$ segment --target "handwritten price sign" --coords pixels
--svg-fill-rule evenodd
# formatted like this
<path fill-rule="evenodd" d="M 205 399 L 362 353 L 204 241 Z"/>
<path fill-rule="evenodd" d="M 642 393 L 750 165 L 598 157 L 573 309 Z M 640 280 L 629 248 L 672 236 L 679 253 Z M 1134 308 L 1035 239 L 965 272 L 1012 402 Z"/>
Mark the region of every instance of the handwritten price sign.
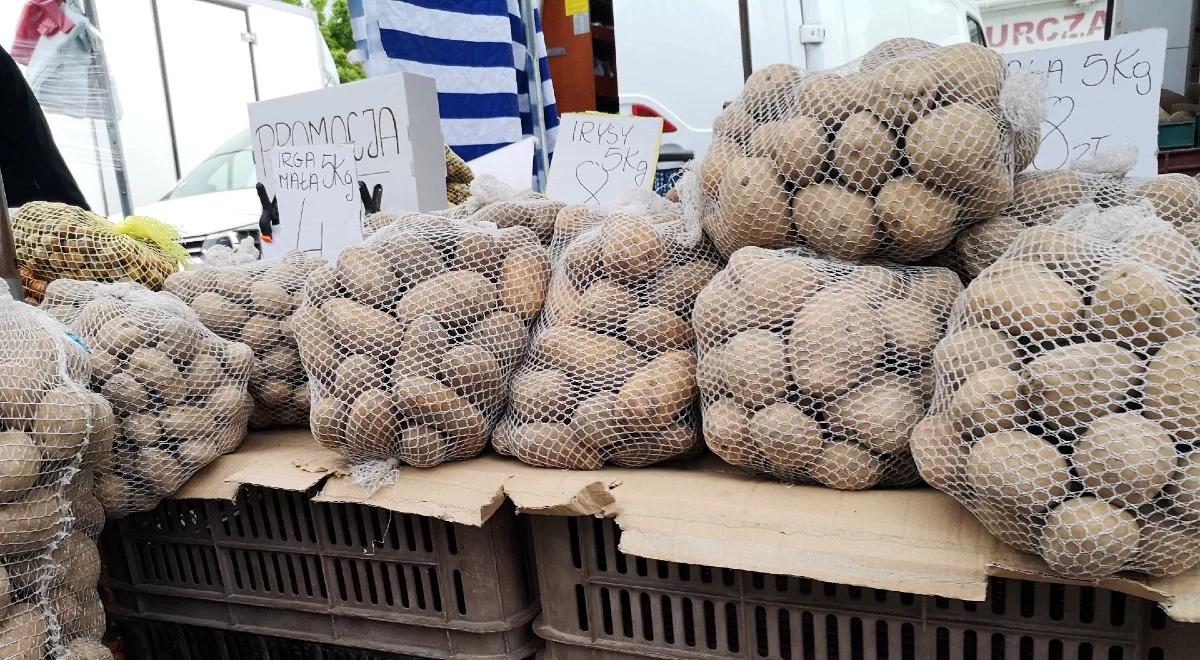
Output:
<path fill-rule="evenodd" d="M 662 129 L 662 118 L 633 117 L 592 113 L 571 113 L 563 116 L 559 131 L 557 144 L 547 181 L 547 196 L 563 202 L 602 205 L 610 205 L 618 201 L 625 192 L 632 188 L 651 188 L 657 163 Z"/>
<path fill-rule="evenodd" d="M 1111 40 L 1005 55 L 1009 72 L 1030 71 L 1046 80 L 1046 117 L 1043 123 L 1041 147 L 1030 169 L 1045 171 L 1068 168 L 1095 155 L 1096 151 L 1134 145 L 1138 150 L 1138 160 L 1131 174 L 1152 177 L 1157 171 L 1157 117 L 1166 46 L 1166 30 L 1152 29 L 1119 36 Z"/>
<path fill-rule="evenodd" d="M 363 240 L 359 219 L 360 209 L 357 193 L 357 178 L 353 145 L 322 144 L 314 146 L 277 148 L 267 152 L 267 169 L 278 199 L 280 223 L 275 229 L 273 243 L 263 247 L 266 257 L 292 250 L 318 254 L 332 261 L 345 247 L 359 243 Z"/>

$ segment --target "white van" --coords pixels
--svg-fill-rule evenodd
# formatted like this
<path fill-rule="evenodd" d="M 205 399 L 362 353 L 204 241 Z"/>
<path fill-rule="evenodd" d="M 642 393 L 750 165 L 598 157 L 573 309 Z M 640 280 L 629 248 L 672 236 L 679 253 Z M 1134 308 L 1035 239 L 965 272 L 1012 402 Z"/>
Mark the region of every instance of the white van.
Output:
<path fill-rule="evenodd" d="M 747 72 L 774 63 L 787 62 L 812 72 L 838 66 L 866 53 L 873 46 L 892 37 L 912 36 L 942 45 L 969 41 L 985 44 L 980 13 L 974 0 L 688 0 L 613 0 L 614 26 L 621 113 L 664 117 L 663 156 L 690 152 L 699 159 L 711 142 L 711 124 L 726 102 L 737 97 Z M 741 11 L 746 13 L 748 53 L 743 51 Z"/>

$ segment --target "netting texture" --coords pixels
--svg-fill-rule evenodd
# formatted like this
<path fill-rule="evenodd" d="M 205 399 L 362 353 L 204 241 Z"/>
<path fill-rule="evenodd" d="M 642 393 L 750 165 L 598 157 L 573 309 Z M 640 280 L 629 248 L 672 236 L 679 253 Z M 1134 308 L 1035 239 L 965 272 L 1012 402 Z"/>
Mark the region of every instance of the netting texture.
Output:
<path fill-rule="evenodd" d="M 699 293 L 693 322 L 700 349 L 698 380 L 703 402 L 704 438 L 710 449 L 728 463 L 790 483 L 816 483 L 843 490 L 909 485 L 920 481 L 908 447 L 912 430 L 924 415 L 933 393 L 932 352 L 943 333 L 955 296 L 963 289 L 955 273 L 943 268 L 853 264 L 816 256 L 804 248 L 773 250 L 747 246 L 734 253 L 727 267 Z"/>
<path fill-rule="evenodd" d="M 945 248 L 961 228 L 995 215 L 1013 200 L 1013 176 L 1031 162 L 1038 146 L 1041 98 L 1037 93 L 1002 93 L 1009 82 L 1001 55 L 972 43 L 941 48 L 915 39 L 885 41 L 858 61 L 835 70 L 808 74 L 788 64 L 772 64 L 749 76 L 739 99 L 726 107 L 713 123 L 714 140 L 700 169 L 705 198 L 703 227 L 726 257 L 741 246 L 781 247 L 804 245 L 821 254 L 851 261 L 871 256 L 906 262 L 919 260 Z"/>
<path fill-rule="evenodd" d="M 0 658 L 30 660 L 61 657 L 66 648 L 95 644 L 105 630 L 104 612 L 96 591 L 100 570 L 99 557 L 91 535 L 104 523 L 88 511 L 87 495 L 75 486 L 85 482 L 112 445 L 115 422 L 111 407 L 87 388 L 90 366 L 85 349 L 70 336 L 66 328 L 37 308 L 13 301 L 0 293 Z"/>
<path fill-rule="evenodd" d="M 982 271 L 955 302 L 947 334 L 934 351 L 936 391 L 930 415 L 920 423 L 911 443 L 923 479 L 961 501 L 999 540 L 1042 557 L 1055 573 L 1070 578 L 1093 579 L 1128 570 L 1159 576 L 1177 574 L 1200 561 L 1200 378 L 1200 318 L 1194 306 L 1200 295 L 1200 254 L 1188 239 L 1156 216 L 1148 201 L 1103 210 L 1092 204 L 1074 208 L 1053 224 L 1024 230 L 996 262 Z"/>
<path fill-rule="evenodd" d="M 1084 203 L 1093 203 L 1103 208 L 1133 203 L 1141 199 L 1149 201 L 1160 218 L 1169 222 L 1195 245 L 1200 245 L 1200 192 L 1200 181 L 1183 174 L 1165 174 L 1150 178 L 1125 178 L 1117 175 L 1064 170 L 1049 172 L 1024 172 L 1015 177 L 1013 203 L 998 215 L 970 227 L 960 233 L 945 254 L 945 263 L 971 279 L 998 259 L 1024 229 L 1052 223 L 1074 207 Z"/>
<path fill-rule="evenodd" d="M 95 472 L 94 492 L 109 518 L 151 509 L 216 457 L 234 450 L 244 438 L 253 403 L 246 389 L 253 366 L 253 354 L 246 344 L 224 340 L 203 326 L 195 311 L 169 293 L 151 292 L 133 283 L 103 284 L 73 280 L 57 280 L 49 285 L 42 308 L 69 326 L 90 351 L 91 387 L 108 401 L 118 418 L 118 428 L 108 464 Z"/>
<path fill-rule="evenodd" d="M 559 212 L 553 248 L 555 262 L 545 308 L 534 333 L 528 358 L 511 383 L 509 412 L 496 430 L 493 439 L 496 450 L 534 465 L 571 469 L 597 469 L 607 462 L 626 467 L 642 466 L 692 453 L 697 447 L 698 429 L 695 342 L 690 320 L 697 293 L 719 269 L 720 257 L 700 231 L 697 222 L 680 219 L 678 213 L 650 214 L 620 210 L 605 212 L 570 205 Z"/>
<path fill-rule="evenodd" d="M 308 279 L 303 303 L 292 319 L 303 365 L 310 379 L 311 427 L 317 441 L 357 462 L 394 459 L 420 468 L 476 456 L 486 445 L 489 432 L 503 411 L 508 378 L 523 355 L 530 323 L 541 310 L 550 268 L 549 258 L 533 232 L 524 227 L 501 229 L 482 223 L 427 215 L 409 215 L 382 229 L 362 245 L 346 249 L 335 263 L 315 270 Z"/>
<path fill-rule="evenodd" d="M 154 243 L 137 239 L 114 231 L 114 225 L 103 217 L 70 205 L 48 202 L 31 202 L 21 207 L 12 217 L 12 231 L 18 262 L 29 270 L 30 276 L 47 281 L 63 278 L 108 282 L 130 280 L 154 289 L 160 288 L 166 277 L 178 269 L 178 262 Z"/>
<path fill-rule="evenodd" d="M 292 317 L 302 301 L 304 283 L 309 274 L 328 262 L 319 257 L 292 252 L 273 262 L 254 261 L 243 265 L 192 270 L 173 274 L 165 282 L 164 289 L 189 304 L 206 328 L 224 339 L 243 343 L 250 347 L 254 357 L 249 383 L 249 391 L 254 400 L 254 409 L 250 419 L 250 427 L 259 428 L 274 426 L 307 424 L 310 412 L 308 382 L 301 364 L 292 328 Z"/>

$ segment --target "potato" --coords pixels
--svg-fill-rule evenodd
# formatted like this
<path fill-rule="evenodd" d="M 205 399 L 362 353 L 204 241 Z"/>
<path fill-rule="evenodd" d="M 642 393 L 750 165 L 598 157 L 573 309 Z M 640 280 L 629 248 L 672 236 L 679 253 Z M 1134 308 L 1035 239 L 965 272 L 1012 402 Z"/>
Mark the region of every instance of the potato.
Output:
<path fill-rule="evenodd" d="M 137 455 L 134 476 L 138 477 L 148 490 L 151 497 L 160 498 L 170 494 L 179 488 L 187 476 L 185 466 L 169 451 L 156 448 L 142 448 Z"/>
<path fill-rule="evenodd" d="M 881 381 L 871 381 L 851 390 L 832 402 L 826 410 L 830 430 L 834 436 L 855 440 L 871 449 L 884 454 L 896 453 L 907 447 L 912 429 L 923 416 L 924 408 L 921 396 L 909 386 Z"/>
<path fill-rule="evenodd" d="M 741 145 L 732 138 L 720 135 L 714 131 L 714 139 L 700 167 L 699 174 L 701 188 L 704 194 L 711 198 L 716 198 L 719 194 L 720 186 L 727 166 L 732 159 L 745 155 Z M 579 233 L 574 223 L 567 220 L 575 220 L 580 216 L 586 219 L 588 215 L 584 207 L 567 207 L 563 210 L 571 209 L 562 224 L 565 230 L 564 235 L 571 236 Z M 564 213 L 560 212 L 559 217 L 563 219 Z"/>
<path fill-rule="evenodd" d="M 1039 546 L 1040 554 L 1053 571 L 1079 579 L 1094 579 L 1109 576 L 1122 568 L 1134 555 L 1138 546 L 1140 532 L 1135 516 L 1091 496 L 1083 496 L 1061 503 L 1047 515 Z"/>
<path fill-rule="evenodd" d="M 504 259 L 500 270 L 499 281 L 499 296 L 501 308 L 514 313 L 524 320 L 532 320 L 541 310 L 550 274 L 550 263 L 546 252 L 538 246 L 511 250 Z"/>
<path fill-rule="evenodd" d="M 813 478 L 823 485 L 842 490 L 865 490 L 878 484 L 882 477 L 883 463 L 868 450 L 854 443 L 830 442 L 825 444 L 820 454 L 813 463 L 810 471 Z"/>
<path fill-rule="evenodd" d="M 1087 185 L 1079 172 L 1068 170 L 1041 172 L 1021 172 L 1014 177 L 1014 196 L 1012 204 L 1013 212 L 1023 219 L 1042 216 L 1057 208 L 1076 205 L 1084 201 Z"/>
<path fill-rule="evenodd" d="M 635 215 L 614 211 L 603 224 L 600 236 L 600 255 L 604 272 L 616 282 L 625 283 L 637 282 L 658 271 L 667 256 L 666 244 L 653 227 Z"/>
<path fill-rule="evenodd" d="M 617 394 L 609 392 L 602 392 L 585 399 L 576 406 L 569 423 L 570 431 L 575 442 L 592 449 L 599 450 L 611 444 L 613 440 L 621 437 L 626 431 L 622 428 L 621 421 L 614 413 L 617 405 Z M 568 389 L 561 391 L 561 402 L 560 413 L 574 403 L 574 396 L 569 387 L 569 381 L 563 380 Z M 539 421 L 556 421 L 552 418 L 547 417 Z M 562 373 L 560 372 L 541 372 L 545 373 Z"/>
<path fill-rule="evenodd" d="M 1200 183 L 1190 176 L 1173 172 L 1172 174 L 1161 174 L 1141 185 L 1138 191 L 1141 197 L 1149 201 L 1160 218 L 1177 226 L 1196 222 L 1200 215 Z"/>
<path fill-rule="evenodd" d="M 230 418 L 228 401 L 222 408 L 223 415 L 217 415 L 216 411 L 194 405 L 175 405 L 164 408 L 159 417 L 163 435 L 180 441 L 201 440 L 212 433 L 214 424 L 224 423 Z M 241 392 L 236 388 L 227 388 L 233 391 L 233 411 L 241 411 Z"/>
<path fill-rule="evenodd" d="M 163 434 L 163 429 L 159 417 L 153 414 L 134 413 L 128 416 L 122 420 L 120 424 L 123 440 L 128 443 L 138 447 L 147 447 L 158 443 Z"/>
<path fill-rule="evenodd" d="M 952 192 L 967 193 L 987 182 L 993 165 L 1000 160 L 1001 135 L 995 120 L 990 113 L 970 103 L 959 102 L 934 109 L 914 122 L 907 130 L 905 150 L 913 173 L 921 182 L 939 184 Z"/>
<path fill-rule="evenodd" d="M 66 385 L 46 392 L 35 409 L 32 430 L 32 438 L 44 455 L 47 460 L 68 460 L 80 451 L 89 435 L 89 422 L 88 415 L 92 402 L 89 393 L 72 385 Z"/>
<path fill-rule="evenodd" d="M 730 139 L 740 144 L 745 144 L 748 140 L 756 125 L 755 120 L 747 113 L 742 105 L 738 103 L 732 103 L 724 108 L 713 121 L 712 129 L 714 137 L 721 137 Z"/>
<path fill-rule="evenodd" d="M 831 126 L 839 123 L 852 114 L 865 108 L 870 92 L 870 87 L 866 76 L 851 74 L 847 75 L 817 75 L 809 76 L 800 81 L 796 88 L 796 103 L 802 114 L 816 119 L 827 125 Z"/>
<path fill-rule="evenodd" d="M 69 643 L 66 647 L 70 658 L 73 660 L 113 660 L 112 652 L 100 642 L 94 639 L 78 638 Z"/>
<path fill-rule="evenodd" d="M 879 239 L 878 230 L 871 199 L 863 194 L 849 191 L 830 181 L 803 187 L 796 191 L 792 200 L 792 216 L 797 232 L 814 250 L 844 260 L 854 260 L 862 258 L 874 250 Z M 777 247 L 787 244 L 785 240 L 777 244 L 757 243 L 766 247 Z"/>
<path fill-rule="evenodd" d="M 1146 417 L 1157 422 L 1180 442 L 1191 443 L 1200 437 L 1200 361 L 1200 337 L 1190 335 L 1166 341 L 1150 359 L 1144 378 L 1144 413 Z"/>
<path fill-rule="evenodd" d="M 568 424 L 539 422 L 517 426 L 511 429 L 508 444 L 520 448 L 522 460 L 535 466 L 564 469 L 581 470 L 594 470 L 602 467 L 605 460 L 596 448 L 576 441 Z"/>
<path fill-rule="evenodd" d="M 459 270 L 447 272 L 415 285 L 397 303 L 394 311 L 395 317 L 403 323 L 422 314 L 428 314 L 444 325 L 455 326 L 473 322 L 498 306 L 499 298 L 496 286 L 476 272 Z"/>
<path fill-rule="evenodd" d="M 62 580 L 60 584 L 54 585 L 64 587 L 68 592 L 75 593 L 96 587 L 99 581 L 101 570 L 101 560 L 96 545 L 88 536 L 76 532 L 67 536 L 51 554 L 52 561 L 60 568 Z"/>
<path fill-rule="evenodd" d="M 646 430 L 629 438 L 616 439 L 601 454 L 615 465 L 622 467 L 641 467 L 665 460 L 688 455 L 696 445 L 696 431 L 690 424 L 676 422 L 660 428 Z"/>
<path fill-rule="evenodd" d="M 194 358 L 201 342 L 201 334 L 196 328 L 191 321 L 180 318 L 167 317 L 154 320 L 154 327 L 149 328 L 148 337 L 155 347 L 176 361 L 186 362 Z"/>
<path fill-rule="evenodd" d="M 391 357 L 398 353 L 402 339 L 405 325 L 389 314 L 343 298 L 331 298 L 322 305 L 321 311 L 326 317 L 327 327 L 332 329 L 333 336 L 343 347 L 352 352 L 368 354 L 381 359 Z"/>
<path fill-rule="evenodd" d="M 991 266 L 969 285 L 956 304 L 963 306 L 967 318 L 976 323 L 1037 340 L 1072 334 L 1075 325 L 1085 314 L 1082 294 L 1043 265 L 1025 262 L 1001 261 Z"/>
<path fill-rule="evenodd" d="M 682 350 L 672 350 L 663 353 L 633 373 L 618 392 L 614 412 L 623 419 L 636 420 L 640 424 L 659 426 L 669 423 L 689 406 L 696 396 L 696 360 L 690 352 Z"/>
<path fill-rule="evenodd" d="M 281 345 L 273 348 L 261 355 L 255 365 L 256 371 L 260 371 L 263 377 L 281 380 L 293 380 L 303 375 L 298 352 L 294 346 Z"/>
<path fill-rule="evenodd" d="M 755 448 L 768 462 L 772 471 L 785 475 L 791 480 L 801 480 L 812 463 L 822 452 L 822 433 L 820 425 L 813 419 L 797 408 L 785 402 L 776 402 L 758 411 L 749 420 L 745 432 L 749 446 Z"/>
<path fill-rule="evenodd" d="M 592 213 L 589 207 L 582 205 L 566 205 L 558 213 L 555 220 L 555 234 L 565 237 L 575 237 L 594 224 Z"/>
<path fill-rule="evenodd" d="M 1200 317 L 1180 292 L 1154 269 L 1140 264 L 1127 262 L 1115 264 L 1105 269 L 1098 275 L 1092 293 L 1091 324 L 1104 339 L 1124 341 L 1136 348 L 1143 349 L 1179 337 L 1200 332 Z"/>
<path fill-rule="evenodd" d="M 103 351 L 118 356 L 125 356 L 145 343 L 140 330 L 129 318 L 123 316 L 111 320 L 93 331 L 91 348 L 95 351 Z"/>
<path fill-rule="evenodd" d="M 724 358 L 717 362 L 718 377 L 732 395 L 735 402 L 747 408 L 758 408 L 786 399 L 789 379 L 787 350 L 782 339 L 778 334 L 765 330 L 754 329 L 744 331 L 732 338 L 720 351 Z"/>
<path fill-rule="evenodd" d="M 575 377 L 590 381 L 597 381 L 615 384 L 623 382 L 639 362 L 636 352 L 626 343 L 618 339 L 571 326 L 557 326 L 546 329 L 535 341 L 532 350 L 532 357 L 552 368 L 559 369 Z"/>
<path fill-rule="evenodd" d="M 827 275 L 806 260 L 775 256 L 773 252 L 754 247 L 739 249 L 731 258 L 727 272 L 727 280 L 737 286 L 738 292 L 730 296 L 721 312 L 723 329 L 733 332 L 755 327 L 779 328 L 791 321 L 800 308 L 814 295 L 827 279 Z"/>
<path fill-rule="evenodd" d="M 750 418 L 744 407 L 727 398 L 723 398 L 710 403 L 703 411 L 703 432 L 706 443 L 715 454 L 729 464 L 742 467 L 751 465 L 755 456 L 749 436 L 749 426 Z M 764 427 L 761 431 L 769 431 Z M 773 405 L 788 405 L 783 403 Z"/>
<path fill-rule="evenodd" d="M 791 222 L 787 193 L 784 188 L 782 177 L 772 161 L 765 157 L 732 158 L 724 171 L 720 186 L 721 214 L 719 232 L 714 235 L 714 241 L 721 250 L 727 254 L 737 247 L 752 245 L 767 247 L 784 247 L 790 243 L 788 235 Z"/>
<path fill-rule="evenodd" d="M 404 415 L 439 429 L 447 435 L 449 442 L 470 444 L 486 437 L 486 421 L 482 413 L 472 404 L 452 389 L 432 379 L 419 377 L 408 377 L 397 380 L 392 389 L 396 407 Z M 348 426 L 347 437 L 355 437 L 353 421 L 355 411 L 351 409 L 351 422 Z"/>
<path fill-rule="evenodd" d="M 254 314 L 246 323 L 241 332 L 240 341 L 246 344 L 257 354 L 264 353 L 283 341 L 284 337 L 280 320 L 272 318 L 263 314 Z"/>
<path fill-rule="evenodd" d="M 851 115 L 843 122 L 834 135 L 832 146 L 832 163 L 848 186 L 853 190 L 869 192 L 885 183 L 900 161 L 895 132 L 869 112 L 863 111 Z"/>
<path fill-rule="evenodd" d="M 1112 344 L 1090 343 L 1059 347 L 1042 354 L 1022 369 L 1023 385 L 1031 405 L 1045 425 L 1052 430 L 1076 431 L 1109 413 L 1120 411 L 1133 400 L 1133 391 L 1140 385 L 1145 368 L 1144 363 L 1132 352 Z"/>
<path fill-rule="evenodd" d="M 420 375 L 429 375 L 445 353 L 450 350 L 451 338 L 445 327 L 431 316 L 423 315 L 416 317 L 409 323 L 402 336 L 398 353 L 390 360 L 393 372 L 397 374 Z M 390 362 L 385 356 L 384 362 Z"/>
<path fill-rule="evenodd" d="M 429 426 L 418 425 L 405 428 L 401 433 L 397 448 L 397 455 L 404 463 L 417 467 L 433 467 L 447 460 L 448 444 L 444 434 L 437 429 Z"/>
<path fill-rule="evenodd" d="M 1124 236 L 1121 242 L 1122 247 L 1130 253 L 1138 260 L 1161 271 L 1165 274 L 1180 279 L 1187 279 L 1200 271 L 1200 253 L 1189 239 L 1179 232 L 1167 230 L 1139 232 Z"/>
<path fill-rule="evenodd" d="M 367 391 L 384 387 L 386 375 L 386 368 L 384 362 L 371 356 L 363 354 L 355 354 L 344 359 L 338 366 L 334 373 L 332 391 L 333 395 L 342 400 L 348 402 L 353 400 L 361 393 Z"/>
<path fill-rule="evenodd" d="M 920 361 L 928 360 L 940 337 L 942 323 L 937 314 L 926 305 L 907 299 L 894 299 L 881 302 L 878 306 L 878 317 L 882 326 L 887 343 L 900 353 Z"/>
<path fill-rule="evenodd" d="M 0 431 L 0 503 L 8 503 L 21 497 L 33 487 L 41 468 L 41 463 L 44 459 L 43 454 L 30 436 L 19 430 Z"/>
<path fill-rule="evenodd" d="M 1138 549 L 1135 559 L 1130 562 L 1152 576 L 1159 577 L 1178 575 L 1194 567 L 1200 560 L 1200 531 L 1190 525 L 1182 525 L 1166 514 L 1159 511 L 1152 511 L 1149 516 L 1139 521 L 1141 529 Z"/>
<path fill-rule="evenodd" d="M 697 260 L 678 265 L 665 267 L 660 273 L 648 293 L 648 304 L 658 306 L 686 316 L 689 314 L 699 293 L 704 287 L 721 269 L 715 264 L 706 260 Z"/>
<path fill-rule="evenodd" d="M 561 321 L 572 325 L 601 332 L 612 332 L 624 325 L 627 317 L 639 307 L 637 296 L 629 288 L 605 279 L 598 279 L 590 284 L 584 292 L 580 295 L 572 313 L 564 312 Z"/>
<path fill-rule="evenodd" d="M 398 405 L 399 396 L 380 389 L 369 389 L 359 393 L 350 406 L 344 425 L 345 448 L 355 459 L 376 459 L 392 457 L 396 454 L 396 442 L 400 431 L 401 411 Z"/>
<path fill-rule="evenodd" d="M 428 239 L 409 233 L 393 233 L 376 241 L 373 246 L 399 279 L 402 287 L 409 287 L 442 274 L 446 269 L 446 263 L 441 252 Z"/>
<path fill-rule="evenodd" d="M 1135 413 L 1115 413 L 1096 419 L 1076 442 L 1072 460 L 1084 488 L 1105 500 L 1126 508 L 1135 508 L 1154 499 L 1166 484 L 1178 461 L 1174 445 L 1168 433 L 1155 423 Z"/>
<path fill-rule="evenodd" d="M 757 70 L 746 79 L 741 95 L 741 102 L 749 115 L 759 121 L 769 121 L 790 116 L 793 111 L 794 97 L 794 89 L 804 75 L 803 70 L 787 63 L 775 63 Z"/>
<path fill-rule="evenodd" d="M 526 331 L 524 326 L 516 315 L 508 312 L 498 311 L 481 320 L 471 329 L 466 338 L 467 343 L 475 344 L 489 351 L 497 360 L 502 369 L 511 369 L 524 351 L 526 340 Z"/>
<path fill-rule="evenodd" d="M 247 378 L 252 371 L 254 356 L 249 347 L 241 343 L 216 340 L 215 344 L 214 353 L 219 356 L 226 373 L 225 376 L 227 380 L 239 381 Z"/>
<path fill-rule="evenodd" d="M 188 395 L 188 384 L 173 361 L 164 353 L 156 349 L 146 348 L 138 348 L 129 357 L 128 372 L 144 385 L 151 396 L 167 405 L 179 403 Z"/>
<path fill-rule="evenodd" d="M 936 49 L 924 56 L 923 60 L 930 67 L 941 82 L 941 92 L 944 98 L 953 102 L 970 101 L 986 106 L 993 106 L 998 103 L 1001 84 L 1004 78 L 1005 66 L 1004 61 L 998 53 L 983 46 L 971 43 L 961 43 Z"/>
<path fill-rule="evenodd" d="M 1003 332 L 986 328 L 970 326 L 949 334 L 937 344 L 933 352 L 933 360 L 936 371 L 942 381 L 955 385 L 977 371 L 995 367 L 1007 369 L 1017 366 L 1019 348 L 1015 341 Z"/>
<path fill-rule="evenodd" d="M 879 192 L 874 207 L 880 226 L 896 246 L 890 249 L 907 261 L 924 258 L 944 249 L 955 236 L 959 207 L 953 197 L 943 192 L 925 186 L 912 177 L 905 176 L 888 181 Z"/>
<path fill-rule="evenodd" d="M 561 256 L 560 263 L 568 283 L 579 291 L 583 291 L 594 281 L 602 277 L 600 242 L 598 236 L 592 235 L 583 238 L 569 245 L 569 249 Z"/>
<path fill-rule="evenodd" d="M 141 411 L 149 404 L 149 391 L 131 375 L 127 373 L 121 373 L 113 376 L 106 381 L 100 391 L 106 399 L 111 402 L 116 411 L 127 414 Z"/>
<path fill-rule="evenodd" d="M 310 426 L 315 439 L 326 448 L 339 449 L 345 437 L 345 423 L 348 416 L 349 408 L 339 400 L 331 397 L 315 400 L 311 407 L 309 415 Z"/>
<path fill-rule="evenodd" d="M 870 72 L 889 62 L 903 58 L 906 61 L 916 61 L 909 56 L 923 54 L 938 47 L 936 44 L 921 39 L 909 37 L 899 37 L 885 40 L 873 47 L 860 59 L 859 67 L 862 72 Z"/>
<path fill-rule="evenodd" d="M 440 357 L 439 370 L 442 382 L 484 409 L 495 407 L 498 402 L 503 380 L 503 374 L 499 365 L 492 354 L 482 347 L 470 344 L 462 344 L 449 349 Z"/>
<path fill-rule="evenodd" d="M 1069 493 L 1070 476 L 1068 459 L 1058 452 L 1054 446 L 1027 432 L 1020 430 L 1009 430 L 991 433 L 981 438 L 971 447 L 966 466 L 966 477 L 979 497 L 990 499 L 1006 507 L 1032 512 L 1043 510 Z"/>
<path fill-rule="evenodd" d="M 462 233 L 457 237 L 455 249 L 455 256 L 452 262 L 452 270 L 462 270 L 475 272 L 491 280 L 496 278 L 505 254 L 496 237 L 485 233 Z"/>
<path fill-rule="evenodd" d="M 292 386 L 286 381 L 271 379 L 265 381 L 252 392 L 256 403 L 256 410 L 263 407 L 270 408 L 280 408 L 286 406 L 292 398 Z"/>
<path fill-rule="evenodd" d="M 295 310 L 296 299 L 283 285 L 276 281 L 269 281 L 265 280 L 254 282 L 250 288 L 250 298 L 252 307 L 255 312 L 274 318 L 280 318 L 290 314 Z"/>
<path fill-rule="evenodd" d="M 223 335 L 236 335 L 249 318 L 250 314 L 243 306 L 239 305 L 220 293 L 208 291 L 197 295 L 191 305 L 202 323 L 214 332 Z"/>
<path fill-rule="evenodd" d="M 1023 426 L 1028 420 L 1029 401 L 1024 397 L 1020 374 L 1003 367 L 992 367 L 972 372 L 954 393 L 950 401 L 948 412 L 958 432 L 969 434 L 977 437 L 981 434 L 1013 429 Z"/>
<path fill-rule="evenodd" d="M 1041 266 L 1049 269 L 1080 290 L 1085 290 L 1091 287 L 1095 275 L 1096 259 L 1092 254 L 1092 250 L 1077 233 L 1052 226 L 1039 226 L 1028 229 L 1020 234 L 1009 247 L 1009 259 L 1019 262 L 1039 262 Z M 997 262 L 996 269 L 1011 269 L 1013 261 Z"/>
<path fill-rule="evenodd" d="M 920 472 L 921 478 L 933 487 L 946 492 L 954 492 L 961 488 L 964 482 L 969 447 L 955 431 L 950 418 L 944 414 L 926 416 L 913 427 L 909 440 L 909 448 Z"/>
<path fill-rule="evenodd" d="M 830 287 L 816 294 L 796 315 L 789 335 L 787 348 L 792 378 L 802 391 L 818 397 L 840 395 L 870 371 L 872 366 L 884 351 L 885 339 L 879 315 L 862 293 L 845 287 Z"/>
<path fill-rule="evenodd" d="M 810 117 L 799 116 L 784 120 L 768 122 L 755 129 L 750 138 L 747 151 L 754 156 L 764 156 L 770 159 L 785 178 L 797 185 L 806 185 L 813 181 L 824 165 L 829 149 L 827 141 L 828 131 L 822 123 Z M 722 152 L 718 157 L 727 163 L 732 157 L 742 155 L 740 151 L 735 152 L 730 149 L 729 153 Z"/>
<path fill-rule="evenodd" d="M 695 338 L 689 324 L 678 315 L 662 307 L 650 306 L 636 311 L 627 318 L 625 325 L 625 338 L 635 348 L 649 355 L 653 355 L 665 351 L 690 347 Z"/>
<path fill-rule="evenodd" d="M 899 127 L 915 121 L 923 114 L 936 106 L 939 81 L 936 71 L 919 58 L 904 58 L 880 64 L 868 78 L 868 85 L 872 93 L 867 104 L 874 113 L 890 125 Z"/>
<path fill-rule="evenodd" d="M 45 657 L 45 646 L 49 637 L 46 616 L 30 603 L 18 603 L 8 610 L 0 631 L 0 657 L 13 660 L 39 660 Z"/>
<path fill-rule="evenodd" d="M 986 268 L 997 261 L 1024 229 L 1024 225 L 1013 217 L 1006 215 L 999 215 L 966 228 L 958 235 L 955 250 L 958 261 L 965 273 L 972 278 L 976 277 Z"/>

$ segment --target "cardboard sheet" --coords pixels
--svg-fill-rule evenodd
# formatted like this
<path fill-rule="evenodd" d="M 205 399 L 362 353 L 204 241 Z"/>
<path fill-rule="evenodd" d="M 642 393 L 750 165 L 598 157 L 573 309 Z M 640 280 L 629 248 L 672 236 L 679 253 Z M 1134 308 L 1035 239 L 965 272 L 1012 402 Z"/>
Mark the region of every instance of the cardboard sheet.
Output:
<path fill-rule="evenodd" d="M 359 503 L 476 526 L 483 524 L 508 499 L 525 514 L 611 516 L 622 531 L 620 550 L 647 558 L 813 578 L 818 580 L 966 600 L 983 601 L 990 574 L 1057 582 L 1040 559 L 1019 552 L 995 540 L 966 510 L 944 494 L 928 489 L 846 492 L 808 486 L 787 486 L 741 472 L 711 456 L 635 470 L 614 468 L 585 472 L 538 469 L 494 454 L 430 469 L 400 468 L 391 483 L 372 489 L 355 483 L 343 458 L 317 445 L 306 430 L 252 434 L 237 453 L 222 457 L 190 481 L 175 497 L 231 499 L 243 483 L 300 491 L 320 485 L 316 500 Z M 1173 620 L 1200 623 L 1200 569 L 1171 579 L 1115 578 L 1093 584 L 1160 602 Z"/>

